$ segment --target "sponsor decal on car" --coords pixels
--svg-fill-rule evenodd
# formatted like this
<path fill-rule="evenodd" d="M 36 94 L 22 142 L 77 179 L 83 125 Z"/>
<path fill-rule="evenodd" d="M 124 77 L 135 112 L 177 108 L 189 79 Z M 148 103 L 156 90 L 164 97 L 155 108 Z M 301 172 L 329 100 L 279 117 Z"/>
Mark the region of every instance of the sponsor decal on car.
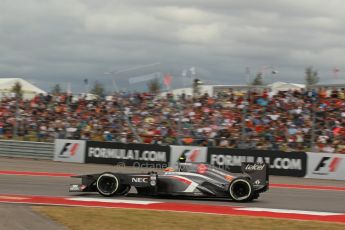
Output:
<path fill-rule="evenodd" d="M 265 166 L 264 164 L 259 164 L 261 165 L 257 164 L 248 164 L 247 166 L 246 164 L 245 170 L 248 171 L 258 171 L 263 170 Z"/>
<path fill-rule="evenodd" d="M 197 167 L 197 172 L 201 174 L 203 174 L 207 172 L 208 168 L 208 166 L 204 164 L 199 164 Z"/>
<path fill-rule="evenodd" d="M 227 181 L 231 182 L 234 178 L 233 176 L 229 175 L 225 175 L 224 177 Z"/>
<path fill-rule="evenodd" d="M 82 192 L 86 187 L 85 185 L 73 184 L 71 185 L 70 186 L 69 191 L 72 192 Z"/>
<path fill-rule="evenodd" d="M 136 178 L 134 177 L 131 179 L 132 183 L 148 183 L 148 178 L 142 177 L 138 177 Z"/>

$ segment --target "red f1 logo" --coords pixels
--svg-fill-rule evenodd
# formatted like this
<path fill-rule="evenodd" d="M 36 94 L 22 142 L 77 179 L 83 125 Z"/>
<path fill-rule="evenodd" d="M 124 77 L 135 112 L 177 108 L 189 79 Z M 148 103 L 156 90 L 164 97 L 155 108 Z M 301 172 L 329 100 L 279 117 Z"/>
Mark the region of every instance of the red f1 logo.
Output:
<path fill-rule="evenodd" d="M 337 157 L 322 157 L 320 161 L 316 167 L 314 171 L 314 174 L 326 175 L 332 172 L 335 172 L 340 164 L 340 163 L 342 159 Z"/>
<path fill-rule="evenodd" d="M 188 161 L 195 162 L 196 162 L 197 158 L 198 157 L 200 153 L 200 149 L 194 149 L 192 150 L 191 150 L 189 155 L 188 157 Z"/>

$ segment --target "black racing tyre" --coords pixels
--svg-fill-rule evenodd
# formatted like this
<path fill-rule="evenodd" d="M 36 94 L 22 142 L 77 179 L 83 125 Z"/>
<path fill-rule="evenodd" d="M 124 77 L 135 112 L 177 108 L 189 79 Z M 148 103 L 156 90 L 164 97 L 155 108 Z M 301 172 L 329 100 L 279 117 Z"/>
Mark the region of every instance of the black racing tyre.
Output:
<path fill-rule="evenodd" d="M 98 178 L 96 182 L 96 187 L 98 192 L 102 195 L 108 197 L 116 195 L 120 188 L 120 181 L 118 177 L 111 173 L 102 173 Z"/>
<path fill-rule="evenodd" d="M 229 194 L 231 199 L 235 201 L 241 202 L 245 202 L 253 200 L 255 198 L 254 196 L 254 192 L 253 187 L 249 179 L 240 177 L 233 180 L 229 186 Z"/>

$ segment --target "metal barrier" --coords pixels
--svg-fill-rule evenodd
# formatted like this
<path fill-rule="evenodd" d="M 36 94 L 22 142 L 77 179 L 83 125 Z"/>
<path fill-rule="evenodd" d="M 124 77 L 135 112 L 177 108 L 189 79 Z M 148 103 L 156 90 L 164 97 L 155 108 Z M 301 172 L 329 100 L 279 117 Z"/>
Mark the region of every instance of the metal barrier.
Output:
<path fill-rule="evenodd" d="M 51 159 L 53 158 L 54 150 L 54 143 L 36 142 L 22 141 L 0 140 L 0 156 L 15 157 L 35 158 L 40 159 Z"/>

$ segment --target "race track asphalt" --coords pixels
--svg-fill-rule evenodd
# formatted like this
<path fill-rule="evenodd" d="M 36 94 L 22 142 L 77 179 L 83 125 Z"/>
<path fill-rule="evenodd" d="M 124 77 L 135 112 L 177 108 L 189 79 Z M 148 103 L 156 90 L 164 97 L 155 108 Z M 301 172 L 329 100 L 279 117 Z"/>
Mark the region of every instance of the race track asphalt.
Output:
<path fill-rule="evenodd" d="M 325 190 L 325 191 L 306 189 L 270 188 L 270 190 L 262 195 L 258 200 L 248 203 L 238 203 L 222 200 L 198 199 L 200 200 L 188 199 L 166 199 L 141 197 L 131 194 L 123 199 L 157 200 L 167 202 L 173 202 L 196 203 L 218 205 L 246 206 L 255 207 L 285 209 L 315 211 L 336 212 L 345 213 L 345 191 L 333 191 Z M 69 193 L 68 190 L 69 183 L 78 183 L 79 179 L 64 177 L 21 176 L 15 175 L 0 175 L 0 194 L 14 194 L 37 195 L 62 196 L 82 196 L 99 197 L 99 194 L 83 194 Z M 115 167 L 110 165 L 82 164 L 56 162 L 44 160 L 36 160 L 13 158 L 0 158 L 0 170 L 26 171 L 37 172 L 52 172 L 80 174 L 95 173 L 110 171 L 143 172 L 153 169 L 140 169 Z M 345 187 L 345 181 L 321 180 L 286 177 L 271 176 L 270 183 L 330 186 Z"/>

